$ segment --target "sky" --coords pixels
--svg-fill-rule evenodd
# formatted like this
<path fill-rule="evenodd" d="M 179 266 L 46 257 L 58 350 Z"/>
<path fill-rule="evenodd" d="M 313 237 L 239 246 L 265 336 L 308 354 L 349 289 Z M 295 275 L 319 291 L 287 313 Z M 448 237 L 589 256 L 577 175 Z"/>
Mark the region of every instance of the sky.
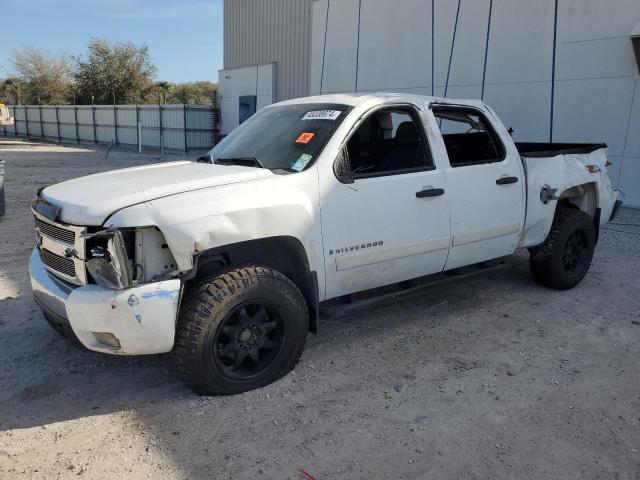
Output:
<path fill-rule="evenodd" d="M 130 41 L 138 45 L 147 44 L 152 59 L 158 68 L 157 80 L 180 82 L 202 80 L 217 81 L 218 71 L 223 65 L 223 0 L 0 0 L 0 79 L 15 73 L 10 56 L 14 49 L 27 45 L 55 54 L 77 55 L 86 53 L 90 36 L 104 38 L 115 42 Z"/>

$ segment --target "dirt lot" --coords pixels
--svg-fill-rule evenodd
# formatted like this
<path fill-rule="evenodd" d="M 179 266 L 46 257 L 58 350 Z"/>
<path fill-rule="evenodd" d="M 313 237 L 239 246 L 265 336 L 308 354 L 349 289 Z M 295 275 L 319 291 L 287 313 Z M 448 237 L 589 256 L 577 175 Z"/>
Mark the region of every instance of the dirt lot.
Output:
<path fill-rule="evenodd" d="M 510 267 L 423 291 L 416 297 L 322 323 L 320 336 L 310 336 L 301 364 L 283 380 L 257 391 L 232 397 L 196 397 L 177 381 L 170 355 L 129 359 L 105 356 L 75 350 L 49 328 L 31 297 L 27 264 L 34 237 L 28 206 L 37 187 L 97 171 L 159 161 L 155 156 L 113 151 L 106 160 L 104 150 L 28 143 L 0 137 L 0 156 L 6 160 L 8 213 L 0 221 L 0 478 L 231 478 L 300 479 L 300 467 L 319 479 L 397 478 L 452 479 L 640 479 L 640 211 L 624 210 L 615 224 L 603 231 L 592 268 L 584 282 L 572 291 L 558 292 L 532 284 L 525 252 L 510 257 Z"/>

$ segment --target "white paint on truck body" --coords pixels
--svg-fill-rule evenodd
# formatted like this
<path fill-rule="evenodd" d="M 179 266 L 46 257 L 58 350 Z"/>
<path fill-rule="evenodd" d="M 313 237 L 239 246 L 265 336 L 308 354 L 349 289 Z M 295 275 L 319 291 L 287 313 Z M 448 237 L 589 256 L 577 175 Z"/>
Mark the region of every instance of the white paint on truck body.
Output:
<path fill-rule="evenodd" d="M 280 236 L 295 237 L 305 248 L 311 269 L 323 280 L 324 266 L 318 205 L 317 171 L 315 167 L 300 173 L 291 175 L 271 175 L 258 180 L 208 189 L 197 190 L 178 195 L 159 198 L 121 210 L 108 219 L 107 224 L 119 227 L 133 227 L 139 225 L 155 225 L 161 230 L 177 263 L 178 269 L 183 272 L 192 269 L 195 254 L 214 248 L 250 240 Z M 250 172 L 263 170 L 249 167 L 225 167 L 220 168 L 240 168 Z"/>
<path fill-rule="evenodd" d="M 187 161 L 177 161 L 109 171 L 70 180 L 47 187 L 42 193 L 42 198 L 54 204 L 62 207 L 60 220 L 71 225 L 98 226 L 103 224 L 106 218 L 116 211 L 151 199 L 172 196 L 196 190 L 214 187 L 268 177 L 272 175 L 271 171 L 242 167 L 211 165 Z"/>
<path fill-rule="evenodd" d="M 179 279 L 144 284 L 130 289 L 115 290 L 92 285 L 88 285 L 75 289 L 70 293 L 66 306 L 67 315 L 74 332 L 83 345 L 91 350 L 122 355 L 163 353 L 171 350 L 173 346 L 181 283 Z M 97 339 L 94 333 L 108 333 L 117 339 L 119 343 L 118 348 L 109 348 Z"/>
<path fill-rule="evenodd" d="M 499 162 L 487 163 L 458 167 L 453 167 L 449 164 L 447 152 L 439 128 L 436 133 L 441 145 L 440 154 L 445 158 L 447 181 L 446 187 L 451 205 L 451 229 L 452 241 L 445 270 L 451 269 L 512 254 L 518 245 L 525 217 L 525 193 L 526 181 L 520 155 L 507 130 L 497 116 L 481 103 L 474 106 L 482 113 L 495 131 L 505 148 L 504 159 Z M 515 177 L 519 180 L 514 184 L 497 185 L 496 181 L 503 177 Z"/>
<path fill-rule="evenodd" d="M 556 202 L 552 201 L 545 204 L 540 201 L 540 191 L 546 185 L 557 190 L 558 196 L 575 186 L 588 185 L 594 185 L 597 198 L 590 208 L 585 209 L 592 217 L 595 213 L 595 208 L 601 208 L 600 224 L 604 224 L 609 221 L 617 196 L 616 192 L 612 188 L 611 182 L 606 167 L 607 157 L 604 147 L 589 154 L 572 154 L 538 158 L 523 158 L 527 174 L 527 213 L 525 226 L 519 246 L 525 247 L 534 246 L 544 242 L 550 230 L 555 212 Z M 601 169 L 599 173 L 589 173 L 587 165 L 596 165 Z"/>
<path fill-rule="evenodd" d="M 97 345 L 92 332 L 112 332 L 121 342 L 119 353 L 156 353 L 172 349 L 182 275 L 193 269 L 195 256 L 205 251 L 245 241 L 284 236 L 296 238 L 305 249 L 310 270 L 317 274 L 320 301 L 514 253 L 516 248 L 538 245 L 545 240 L 553 220 L 557 201 L 542 204 L 539 192 L 544 185 L 573 195 L 585 185 L 594 185 L 595 198 L 576 204 L 593 215 L 596 207 L 601 209 L 601 224 L 609 220 L 616 197 L 606 171 L 604 149 L 588 154 L 522 159 L 502 122 L 483 102 L 398 94 L 341 94 L 296 99 L 271 106 L 298 104 L 344 104 L 353 108 L 333 134 L 312 166 L 299 173 L 283 174 L 253 167 L 184 162 L 121 170 L 73 180 L 44 189 L 42 197 L 61 208 L 61 220 L 74 225 L 99 225 L 118 228 L 158 227 L 176 262 L 175 279 L 138 285 L 134 292 L 109 290 L 89 284 L 73 291 L 67 301 L 67 316 L 83 344 L 92 349 L 109 352 L 103 344 Z M 404 174 L 355 179 L 354 183 L 340 183 L 333 167 L 346 142 L 367 116 L 378 109 L 395 106 L 412 109 L 423 126 L 436 168 Z M 452 168 L 438 123 L 430 107 L 434 104 L 471 107 L 486 115 L 507 150 L 503 161 L 461 168 Z M 443 188 L 442 196 L 416 198 L 418 190 Z M 516 177 L 518 182 L 499 186 L 495 180 L 505 176 Z M 134 307 L 128 303 L 131 293 L 141 298 Z M 143 294 L 167 291 L 162 295 L 142 299 Z M 596 173 L 589 173 L 586 165 L 598 165 Z"/>

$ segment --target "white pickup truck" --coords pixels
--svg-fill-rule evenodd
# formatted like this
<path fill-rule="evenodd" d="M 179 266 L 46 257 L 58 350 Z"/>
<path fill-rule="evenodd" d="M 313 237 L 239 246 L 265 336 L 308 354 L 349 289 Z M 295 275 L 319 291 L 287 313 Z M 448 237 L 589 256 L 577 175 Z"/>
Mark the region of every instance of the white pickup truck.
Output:
<path fill-rule="evenodd" d="M 521 246 L 529 249 L 534 280 L 554 288 L 569 289 L 582 280 L 590 265 L 600 226 L 611 219 L 620 203 L 608 176 L 605 144 L 516 144 L 493 110 L 482 102 L 399 94 L 321 95 L 288 101 L 263 108 L 198 161 L 180 161 L 114 171 L 75 179 L 40 190 L 32 206 L 38 240 L 30 260 L 33 291 L 50 324 L 67 338 L 93 351 L 123 355 L 174 352 L 179 374 L 192 389 L 202 394 L 231 394 L 262 386 L 279 378 L 292 369 L 301 356 L 308 330 L 316 332 L 323 301 L 509 255 Z"/>

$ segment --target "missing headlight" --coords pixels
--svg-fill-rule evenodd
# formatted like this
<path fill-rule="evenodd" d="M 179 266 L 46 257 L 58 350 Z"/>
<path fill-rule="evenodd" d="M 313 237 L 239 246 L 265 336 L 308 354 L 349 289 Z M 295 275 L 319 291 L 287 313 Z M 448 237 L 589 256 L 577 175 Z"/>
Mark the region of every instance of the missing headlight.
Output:
<path fill-rule="evenodd" d="M 132 262 L 129 258 L 122 231 L 115 231 L 111 230 L 97 233 L 91 236 L 91 241 L 87 244 L 88 252 L 86 264 L 87 269 L 92 277 L 98 285 L 109 288 L 118 289 L 130 288 L 133 284 L 133 269 Z"/>

